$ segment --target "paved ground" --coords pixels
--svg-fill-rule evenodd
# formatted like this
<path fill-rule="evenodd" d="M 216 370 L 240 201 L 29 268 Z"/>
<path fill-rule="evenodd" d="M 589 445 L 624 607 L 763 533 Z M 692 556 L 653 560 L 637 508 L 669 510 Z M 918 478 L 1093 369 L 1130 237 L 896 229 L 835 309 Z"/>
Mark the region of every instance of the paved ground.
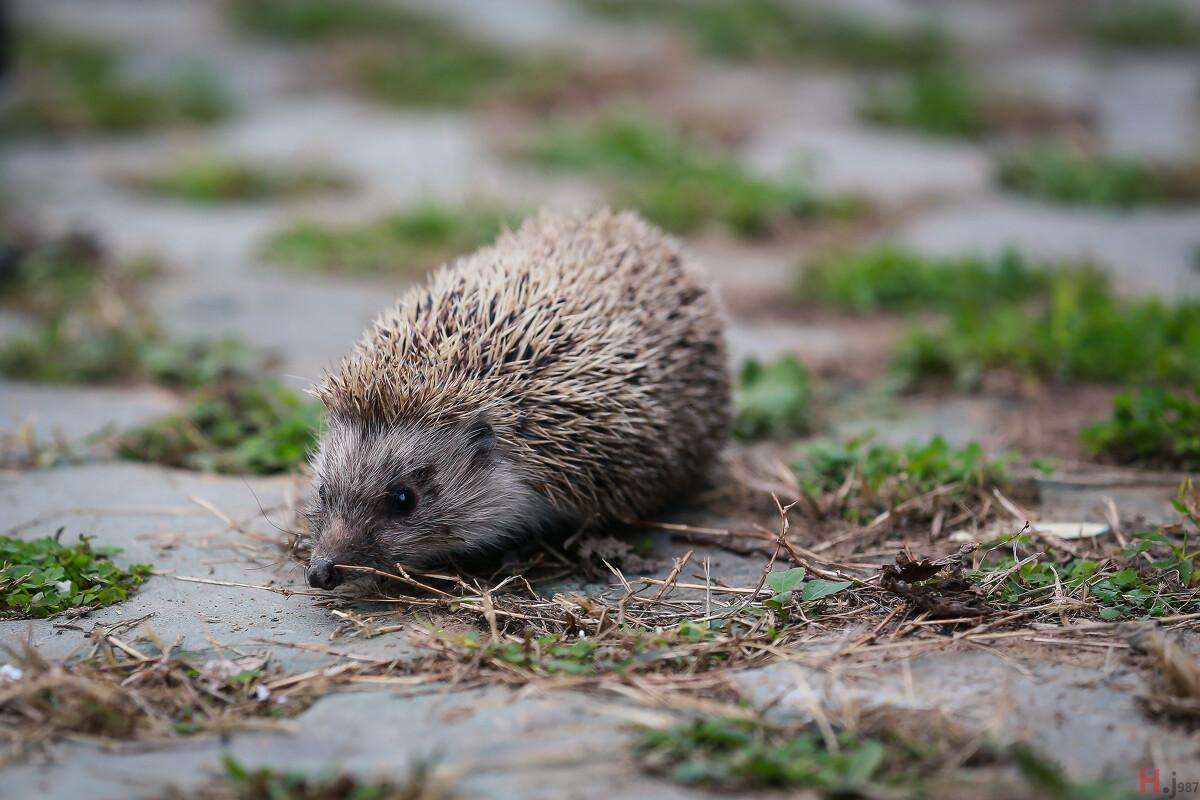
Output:
<path fill-rule="evenodd" d="M 158 253 L 170 269 L 153 287 L 153 305 L 171 329 L 180 333 L 235 334 L 279 351 L 288 383 L 306 388 L 402 287 L 398 280 L 346 280 L 297 274 L 262 263 L 256 249 L 264 234 L 293 218 L 363 219 L 428 198 L 500 197 L 519 205 L 587 206 L 599 199 L 593 188 L 571 179 L 552 180 L 514 166 L 497 151 L 483 115 L 390 111 L 329 90 L 305 90 L 297 54 L 237 39 L 223 27 L 217 2 L 27 0 L 16 4 L 24 16 L 109 36 L 137 52 L 149 70 L 164 57 L 200 57 L 219 71 L 239 99 L 240 113 L 226 124 L 198 132 L 17 144 L 4 153 L 4 190 L 30 216 L 47 225 L 90 228 L 120 254 Z M 56 762 L 12 765 L 0 772 L 0 797 L 150 797 L 167 782 L 187 785 L 211 773 L 226 746 L 256 764 L 390 774 L 435 751 L 463 775 L 468 796 L 571 798 L 693 796 L 668 784 L 641 777 L 628 761 L 629 707 L 583 695 L 488 689 L 410 697 L 374 692 L 328 696 L 292 722 L 293 732 L 240 734 L 149 752 L 108 753 L 86 744 L 64 745 Z M 740 156 L 767 175 L 805 162 L 821 188 L 867 194 L 884 208 L 889 226 L 868 236 L 891 237 L 932 252 L 991 251 L 1015 244 L 1035 257 L 1093 257 L 1128 291 L 1176 296 L 1200 289 L 1194 254 L 1200 242 L 1200 209 L 1125 213 L 1053 209 L 994 190 L 987 146 L 945 143 L 865 127 L 854 118 L 855 83 L 843 74 L 815 69 L 792 74 L 703 63 L 672 90 L 737 115 L 751 108 Z M 0 475 L 0 530 L 28 535 L 87 533 L 162 571 L 128 602 L 96 613 L 73 629 L 52 622 L 0 623 L 0 643 L 12 646 L 27 638 L 47 655 L 64 656 L 79 647 L 91 625 L 149 614 L 159 636 L 198 651 L 216 643 L 270 651 L 289 671 L 311 668 L 329 658 L 284 644 L 328 641 L 341 622 L 307 596 L 182 581 L 179 576 L 301 589 L 297 567 L 245 531 L 278 538 L 268 520 L 288 525 L 287 505 L 302 488 L 294 479 L 215 478 L 166 469 L 102 462 Z M 939 706 L 988 725 L 999 696 L 1012 701 L 1003 725 L 1027 729 L 1077 777 L 1130 776 L 1152 751 L 1158 764 L 1200 776 L 1195 739 L 1145 721 L 1131 699 L 1143 679 L 1118 662 L 1046 663 L 1050 650 L 1011 655 L 971 651 L 928 655 L 833 688 L 856 701 Z M 1097 112 L 1102 140 L 1114 151 L 1177 155 L 1194 153 L 1200 138 L 1200 65 L 1194 57 L 1097 58 L 1023 38 L 1024 3 L 855 2 L 884 19 L 907 19 L 935 5 L 958 34 L 977 43 L 998 81 Z M 733 312 L 734 357 L 796 352 L 812 364 L 865 361 L 885 351 L 896 330 L 777 314 L 770 301 L 789 288 L 805 245 L 749 245 L 707 238 L 686 242 L 722 286 Z M 207 208 L 139 199 L 112 182 L 111 175 L 199 152 L 330 162 L 353 175 L 360 189 L 348 198 Z M 70 438 L 156 416 L 178 401 L 157 388 L 57 389 L 2 382 L 0 386 L 0 427 L 25 424 Z M 587 21 L 571 5 L 535 0 L 499 4 L 427 2 L 500 42 L 528 48 L 586 38 L 588 49 L 652 50 L 659 38 L 653 29 L 632 36 Z M 936 433 L 1004 445 L 1011 410 L 990 398 L 951 398 L 848 413 L 835 421 L 839 434 L 871 429 L 895 441 Z M 1099 520 L 1108 496 L 1130 517 L 1167 520 L 1173 482 L 1077 481 L 1062 475 L 1043 484 L 1041 514 Z M 781 712 L 797 707 L 796 688 L 833 679 L 783 665 L 741 675 L 737 682 L 757 701 L 779 700 Z M 401 658 L 412 647 L 403 632 L 355 642 L 354 652 Z M 715 570 L 751 575 L 759 562 L 712 550 Z M 234 531 L 194 500 L 206 501 L 245 525 Z M 0 330 L 18 329 L 23 321 L 9 315 Z M 663 538 L 662 563 L 675 545 Z"/>

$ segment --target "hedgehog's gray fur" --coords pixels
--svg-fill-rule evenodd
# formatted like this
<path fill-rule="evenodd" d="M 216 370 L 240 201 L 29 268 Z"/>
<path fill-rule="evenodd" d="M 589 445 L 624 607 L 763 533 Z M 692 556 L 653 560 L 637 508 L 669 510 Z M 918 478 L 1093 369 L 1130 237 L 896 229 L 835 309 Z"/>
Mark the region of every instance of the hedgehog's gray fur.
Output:
<path fill-rule="evenodd" d="M 700 485 L 727 436 L 730 394 L 723 337 L 723 314 L 711 289 L 681 258 L 675 243 L 634 214 L 603 211 L 585 217 L 542 213 L 488 247 L 436 273 L 426 286 L 412 289 L 379 318 L 316 392 L 331 414 L 312 466 L 324 498 L 312 508 L 316 555 L 340 563 L 389 568 L 396 563 L 422 565 L 442 557 L 487 548 L 548 525 L 595 525 L 644 517 L 675 495 Z M 418 507 L 401 521 L 387 518 L 385 497 L 399 483 L 415 488 Z"/>

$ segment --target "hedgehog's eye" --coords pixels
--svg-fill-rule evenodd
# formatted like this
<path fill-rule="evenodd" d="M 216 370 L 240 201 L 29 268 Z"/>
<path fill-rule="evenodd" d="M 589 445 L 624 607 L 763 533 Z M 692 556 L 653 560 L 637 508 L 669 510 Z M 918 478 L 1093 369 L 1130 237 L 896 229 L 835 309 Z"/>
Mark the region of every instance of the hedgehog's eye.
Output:
<path fill-rule="evenodd" d="M 417 502 L 417 498 L 415 492 L 409 488 L 401 486 L 391 490 L 388 497 L 389 511 L 392 516 L 406 516 L 412 513 L 416 506 Z"/>

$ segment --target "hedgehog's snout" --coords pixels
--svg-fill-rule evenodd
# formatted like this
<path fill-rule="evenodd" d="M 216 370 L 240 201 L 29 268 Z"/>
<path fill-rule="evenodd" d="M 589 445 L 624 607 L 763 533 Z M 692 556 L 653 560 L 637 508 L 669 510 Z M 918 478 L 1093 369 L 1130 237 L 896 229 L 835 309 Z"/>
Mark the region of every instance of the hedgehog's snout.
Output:
<path fill-rule="evenodd" d="M 341 584 L 344 577 L 343 573 L 330 559 L 316 556 L 310 560 L 307 570 L 307 581 L 311 587 L 321 589 L 332 589 Z"/>

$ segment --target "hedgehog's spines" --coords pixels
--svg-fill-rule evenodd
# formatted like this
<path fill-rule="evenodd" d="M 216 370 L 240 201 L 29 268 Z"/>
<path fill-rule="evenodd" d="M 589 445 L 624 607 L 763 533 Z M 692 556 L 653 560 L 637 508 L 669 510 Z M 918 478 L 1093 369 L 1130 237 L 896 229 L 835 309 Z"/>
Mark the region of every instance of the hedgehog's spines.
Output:
<path fill-rule="evenodd" d="M 409 290 L 395 306 L 381 315 L 337 368 L 326 374 L 316 393 L 335 416 L 393 426 L 410 423 L 457 426 L 484 411 L 502 447 L 517 461 L 529 485 L 540 488 L 554 506 L 596 520 L 630 519 L 651 510 L 670 495 L 695 482 L 725 440 L 729 416 L 722 313 L 712 292 L 681 258 L 675 243 L 632 213 L 602 211 L 585 217 L 542 212 L 515 231 L 504 231 L 495 244 L 436 272 L 426 285 Z"/>

